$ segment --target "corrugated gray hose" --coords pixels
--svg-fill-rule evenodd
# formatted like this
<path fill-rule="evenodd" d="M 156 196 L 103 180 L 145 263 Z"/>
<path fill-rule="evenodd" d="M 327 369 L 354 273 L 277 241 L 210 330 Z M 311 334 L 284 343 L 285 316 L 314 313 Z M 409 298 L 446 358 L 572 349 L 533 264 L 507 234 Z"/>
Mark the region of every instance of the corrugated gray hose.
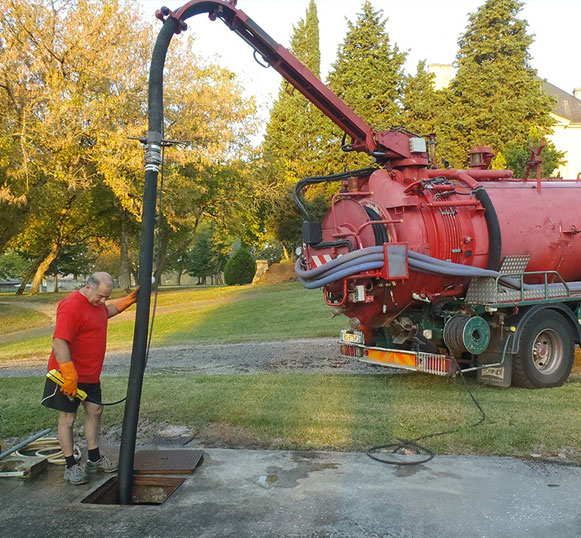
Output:
<path fill-rule="evenodd" d="M 375 246 L 354 251 L 334 259 L 329 262 L 311 270 L 304 270 L 301 258 L 295 263 L 295 270 L 299 281 L 305 288 L 312 289 L 318 288 L 335 281 L 365 271 L 381 268 L 384 263 L 384 254 L 382 246 Z M 474 277 L 499 277 L 499 272 L 445 261 L 408 250 L 408 262 L 410 269 L 420 272 L 445 276 Z M 504 277 L 500 279 L 503 284 L 517 289 L 521 286 L 517 279 Z M 581 292 L 581 282 L 571 282 L 566 284 L 572 292 Z M 524 289 L 544 289 L 544 284 L 530 285 L 525 284 Z M 549 284 L 550 289 L 564 289 L 563 284 Z M 404 257 L 399 253 L 394 253 L 389 256 Z"/>

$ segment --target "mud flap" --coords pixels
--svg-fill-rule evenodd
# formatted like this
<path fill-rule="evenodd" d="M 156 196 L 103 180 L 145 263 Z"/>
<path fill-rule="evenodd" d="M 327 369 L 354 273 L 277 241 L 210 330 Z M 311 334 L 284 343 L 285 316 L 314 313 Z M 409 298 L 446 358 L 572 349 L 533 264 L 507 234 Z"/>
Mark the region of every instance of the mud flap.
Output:
<path fill-rule="evenodd" d="M 478 371 L 477 383 L 508 388 L 511 384 L 512 370 L 512 356 L 507 353 L 505 357 L 504 364 L 501 366 L 492 366 Z"/>

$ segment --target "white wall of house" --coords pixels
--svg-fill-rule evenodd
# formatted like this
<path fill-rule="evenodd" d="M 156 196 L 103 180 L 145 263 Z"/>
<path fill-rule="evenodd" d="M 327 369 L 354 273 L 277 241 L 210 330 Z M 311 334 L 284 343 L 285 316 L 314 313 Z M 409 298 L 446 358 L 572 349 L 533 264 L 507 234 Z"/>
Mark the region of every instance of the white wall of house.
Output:
<path fill-rule="evenodd" d="M 566 152 L 565 159 L 567 160 L 566 164 L 558 168 L 556 171 L 563 179 L 576 179 L 581 172 L 581 124 L 577 123 L 573 123 L 569 120 L 554 114 L 551 114 L 557 123 L 553 126 L 553 134 L 548 137 L 555 145 L 558 150 Z"/>

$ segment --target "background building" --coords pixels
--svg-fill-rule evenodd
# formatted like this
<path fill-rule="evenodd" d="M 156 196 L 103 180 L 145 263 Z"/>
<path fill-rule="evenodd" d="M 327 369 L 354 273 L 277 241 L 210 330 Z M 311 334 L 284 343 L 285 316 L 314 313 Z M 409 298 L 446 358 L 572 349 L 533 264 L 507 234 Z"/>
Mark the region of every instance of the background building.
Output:
<path fill-rule="evenodd" d="M 543 88 L 547 94 L 555 98 L 556 102 L 551 114 L 555 121 L 553 128 L 553 134 L 548 137 L 555 145 L 558 150 L 565 152 L 566 164 L 558 167 L 555 173 L 564 179 L 581 179 L 581 88 L 576 89 L 570 94 L 548 82 L 544 81 Z M 442 89 L 448 86 L 455 74 L 454 66 L 447 64 L 430 64 L 427 69 L 434 74 L 434 85 L 436 89 Z"/>

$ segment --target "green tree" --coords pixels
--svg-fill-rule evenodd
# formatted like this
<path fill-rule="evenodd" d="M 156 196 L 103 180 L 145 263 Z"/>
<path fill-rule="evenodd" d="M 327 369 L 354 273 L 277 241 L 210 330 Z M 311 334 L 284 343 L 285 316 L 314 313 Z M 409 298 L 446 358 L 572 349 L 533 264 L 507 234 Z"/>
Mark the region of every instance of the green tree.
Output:
<path fill-rule="evenodd" d="M 254 258 L 246 248 L 240 247 L 235 253 L 227 262 L 224 271 L 224 280 L 227 285 L 246 284 L 251 283 L 256 271 L 256 263 Z"/>
<path fill-rule="evenodd" d="M 274 169 L 279 184 L 293 183 L 304 177 L 315 175 L 321 172 L 318 156 L 321 150 L 322 139 L 320 137 L 324 116 L 320 111 L 297 90 L 289 86 L 288 82 L 282 81 L 277 100 L 272 107 L 264 141 L 264 151 L 265 159 Z M 290 47 L 290 52 L 306 66 L 315 76 L 320 77 L 319 23 L 315 1 L 311 0 L 304 19 L 299 20 L 293 31 Z"/>
<path fill-rule="evenodd" d="M 541 81 L 536 78 L 536 71 L 530 65 L 529 47 L 533 38 L 527 34 L 527 22 L 516 17 L 524 4 L 518 0 L 488 0 L 474 13 L 470 14 L 466 30 L 459 40 L 459 50 L 456 57 L 457 71 L 448 91 L 449 106 L 445 122 L 445 137 L 441 142 L 442 154 L 457 167 L 464 167 L 467 161 L 469 148 L 475 146 L 490 145 L 495 152 L 505 152 L 509 144 L 525 145 L 531 127 L 548 128 L 553 123 L 549 114 L 553 101 L 541 90 Z"/>
<path fill-rule="evenodd" d="M 58 293 L 58 276 L 71 274 L 75 276 L 91 274 L 95 269 L 95 262 L 97 258 L 96 254 L 90 250 L 86 244 L 76 244 L 76 245 L 65 247 L 54 261 L 50 265 L 46 272 L 53 275 L 54 279 L 54 286 L 53 291 Z"/>
<path fill-rule="evenodd" d="M 329 122 L 323 114 L 297 90 L 289 86 L 284 80 L 280 88 L 278 97 L 272 108 L 264 140 L 264 162 L 262 183 L 265 187 L 262 202 L 263 219 L 271 237 L 281 241 L 287 250 L 294 250 L 294 245 L 301 242 L 301 226 L 302 220 L 289 193 L 295 183 L 302 178 L 327 173 L 325 156 L 329 151 Z M 289 50 L 316 76 L 320 78 L 319 23 L 315 1 L 311 0 L 307 9 L 304 19 L 300 19 L 294 29 Z"/>
<path fill-rule="evenodd" d="M 365 0 L 355 22 L 348 21 L 348 32 L 343 42 L 339 47 L 337 60 L 333 65 L 328 80 L 331 89 L 376 130 L 387 130 L 400 123 L 400 96 L 403 85 L 403 69 L 406 53 L 400 51 L 396 44 L 392 45 L 385 27 L 387 19 L 383 18 L 383 10 L 374 10 L 370 0 Z"/>
<path fill-rule="evenodd" d="M 418 62 L 416 73 L 405 77 L 401 97 L 402 104 L 401 123 L 407 129 L 421 136 L 436 133 L 440 130 L 440 123 L 444 101 L 442 93 L 434 88 L 434 75 L 426 69 L 425 60 Z"/>
<path fill-rule="evenodd" d="M 206 284 L 206 278 L 211 275 L 219 272 L 221 258 L 220 254 L 215 247 L 213 226 L 207 225 L 201 227 L 196 234 L 196 238 L 194 242 L 193 247 L 186 255 L 186 259 L 185 268 L 188 274 L 199 279 L 202 284 Z"/>
<path fill-rule="evenodd" d="M 29 261 L 20 253 L 14 250 L 10 250 L 0 255 L 0 278 L 7 279 L 19 279 L 23 277 L 29 265 Z"/>
<path fill-rule="evenodd" d="M 525 174 L 528 162 L 531 156 L 530 144 L 535 150 L 540 147 L 542 137 L 537 129 L 531 129 L 527 143 L 523 145 L 513 144 L 508 145 L 504 156 L 505 168 L 512 170 L 515 177 L 523 178 Z M 553 142 L 546 139 L 546 144 L 541 153 L 542 162 L 541 165 L 541 178 L 551 178 L 554 172 L 557 167 L 565 163 L 564 159 L 565 153 L 557 150 Z M 536 178 L 536 168 L 529 170 L 529 178 Z"/>

